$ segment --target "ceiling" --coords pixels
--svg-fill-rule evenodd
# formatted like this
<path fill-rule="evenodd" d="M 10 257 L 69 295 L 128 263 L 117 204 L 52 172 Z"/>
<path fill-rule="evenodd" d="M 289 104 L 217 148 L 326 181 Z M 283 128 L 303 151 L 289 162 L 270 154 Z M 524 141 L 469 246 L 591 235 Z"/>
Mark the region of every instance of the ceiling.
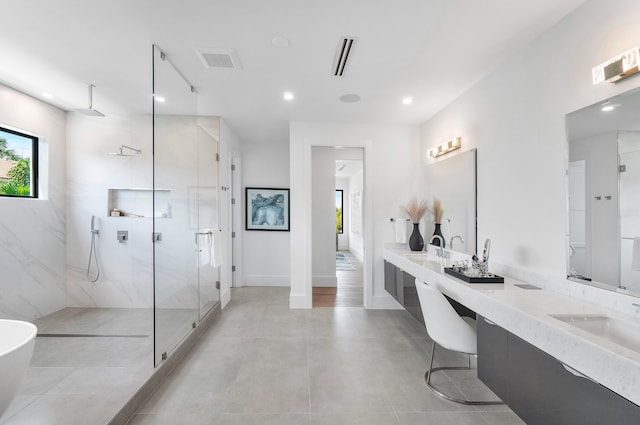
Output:
<path fill-rule="evenodd" d="M 44 91 L 56 96 L 48 102 L 67 110 L 87 107 L 87 83 L 95 84 L 93 105 L 103 113 L 150 110 L 152 44 L 157 44 L 191 84 L 198 89 L 198 114 L 223 116 L 242 141 L 271 143 L 289 140 L 289 120 L 354 122 L 419 125 L 482 78 L 510 54 L 570 13 L 585 0 L 547 0 L 525 1 L 501 0 L 403 0 L 389 1 L 345 0 L 241 0 L 227 1 L 195 0 L 184 1 L 134 0 L 7 0 L 2 3 L 3 22 L 0 26 L 1 82 L 41 99 Z M 205 68 L 194 52 L 195 48 L 235 48 L 243 68 L 239 70 Z M 344 36 L 358 37 L 343 77 L 334 77 L 331 71 L 338 44 Z M 344 94 L 359 94 L 361 101 L 344 104 L 337 99 Z M 271 44 L 274 37 L 285 37 L 290 45 L 285 48 Z M 281 95 L 287 90 L 295 93 L 294 101 L 286 102 Z M 400 101 L 408 95 L 415 100 L 408 106 Z"/>

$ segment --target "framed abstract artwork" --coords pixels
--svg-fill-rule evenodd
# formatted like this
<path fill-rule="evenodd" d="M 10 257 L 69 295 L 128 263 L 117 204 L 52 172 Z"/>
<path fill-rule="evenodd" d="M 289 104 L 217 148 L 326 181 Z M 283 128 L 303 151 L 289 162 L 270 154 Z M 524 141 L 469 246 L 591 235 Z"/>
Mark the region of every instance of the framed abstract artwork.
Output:
<path fill-rule="evenodd" d="M 289 214 L 290 216 L 289 195 L 289 189 L 269 188 L 255 188 L 245 187 L 246 203 L 246 230 L 286 231 L 290 231 Z"/>

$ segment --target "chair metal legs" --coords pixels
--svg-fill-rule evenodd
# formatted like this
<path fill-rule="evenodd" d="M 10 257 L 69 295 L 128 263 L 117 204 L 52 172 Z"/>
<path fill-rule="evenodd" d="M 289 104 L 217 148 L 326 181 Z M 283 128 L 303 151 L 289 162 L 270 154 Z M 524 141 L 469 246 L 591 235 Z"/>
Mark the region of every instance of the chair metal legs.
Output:
<path fill-rule="evenodd" d="M 432 348 L 431 357 L 428 371 L 425 374 L 425 381 L 427 386 L 438 396 L 444 399 L 454 402 L 466 405 L 499 405 L 505 403 L 499 400 L 489 401 L 480 401 L 459 399 L 446 394 L 436 388 L 430 381 L 432 373 L 437 371 L 446 370 L 466 370 L 470 369 L 470 355 L 469 358 L 469 363 L 467 367 L 441 367 L 433 368 L 436 344 L 434 340 Z"/>

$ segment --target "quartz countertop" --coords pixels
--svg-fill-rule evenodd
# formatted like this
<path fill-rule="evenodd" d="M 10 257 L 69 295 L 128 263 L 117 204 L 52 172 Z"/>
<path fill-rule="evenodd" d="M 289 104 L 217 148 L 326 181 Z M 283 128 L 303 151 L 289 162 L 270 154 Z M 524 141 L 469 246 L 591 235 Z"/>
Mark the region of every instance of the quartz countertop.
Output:
<path fill-rule="evenodd" d="M 385 248 L 383 254 L 384 259 L 419 279 L 437 287 L 440 291 L 484 317 L 547 353 L 563 363 L 640 406 L 640 353 L 572 326 L 551 316 L 562 314 L 589 315 L 604 315 L 634 323 L 640 327 L 640 320 L 636 317 L 578 300 L 546 289 L 532 290 L 523 289 L 514 285 L 526 283 L 505 276 L 504 284 L 470 284 L 443 273 L 443 268 L 432 255 L 424 252 L 417 253 L 401 248 Z M 534 286 L 536 282 L 525 282 Z"/>

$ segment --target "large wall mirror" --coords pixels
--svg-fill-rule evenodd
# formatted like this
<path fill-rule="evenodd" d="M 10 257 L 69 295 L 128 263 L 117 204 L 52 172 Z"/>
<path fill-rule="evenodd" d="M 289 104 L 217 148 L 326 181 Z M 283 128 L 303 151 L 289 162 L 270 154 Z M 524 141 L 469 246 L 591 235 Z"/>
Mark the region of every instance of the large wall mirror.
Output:
<path fill-rule="evenodd" d="M 566 119 L 569 150 L 568 179 L 568 229 L 567 233 L 568 251 L 567 274 L 570 279 L 614 289 L 622 288 L 640 296 L 640 87 L 569 114 Z"/>
<path fill-rule="evenodd" d="M 430 205 L 435 197 L 441 201 L 444 211 L 441 229 L 445 240 L 446 248 L 468 254 L 475 254 L 477 250 L 476 195 L 476 150 L 474 149 L 449 157 L 443 157 L 424 167 L 425 196 Z M 429 240 L 433 232 L 435 224 L 431 215 L 427 213 L 425 242 Z"/>

